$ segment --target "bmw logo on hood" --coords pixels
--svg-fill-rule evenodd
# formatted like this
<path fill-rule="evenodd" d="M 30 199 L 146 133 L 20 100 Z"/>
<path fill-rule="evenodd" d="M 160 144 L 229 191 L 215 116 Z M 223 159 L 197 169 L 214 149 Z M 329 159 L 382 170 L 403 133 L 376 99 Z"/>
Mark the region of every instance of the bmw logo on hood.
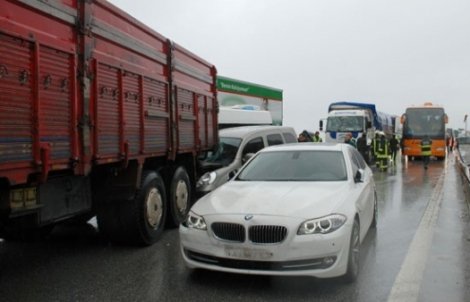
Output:
<path fill-rule="evenodd" d="M 248 214 L 246 215 L 245 215 L 244 219 L 247 221 L 252 219 L 254 216 L 252 214 Z"/>

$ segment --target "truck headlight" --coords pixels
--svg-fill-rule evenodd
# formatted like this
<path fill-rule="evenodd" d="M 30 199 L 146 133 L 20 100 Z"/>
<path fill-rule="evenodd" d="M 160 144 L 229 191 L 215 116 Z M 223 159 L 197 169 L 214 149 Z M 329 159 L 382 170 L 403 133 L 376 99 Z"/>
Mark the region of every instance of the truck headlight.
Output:
<path fill-rule="evenodd" d="M 198 181 L 196 185 L 198 188 L 210 185 L 211 184 L 215 181 L 217 176 L 216 172 L 212 171 L 213 172 L 208 172 L 202 175 Z"/>
<path fill-rule="evenodd" d="M 297 233 L 298 235 L 319 234 L 325 234 L 330 233 L 338 229 L 345 223 L 347 219 L 345 215 L 339 214 L 332 214 L 330 215 L 314 219 L 307 220 L 302 223 L 299 228 Z"/>

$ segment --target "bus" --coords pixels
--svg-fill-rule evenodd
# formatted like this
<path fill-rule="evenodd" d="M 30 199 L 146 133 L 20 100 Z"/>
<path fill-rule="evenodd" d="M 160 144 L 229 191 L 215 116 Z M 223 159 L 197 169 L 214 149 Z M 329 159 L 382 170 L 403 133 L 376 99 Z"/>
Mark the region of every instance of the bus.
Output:
<path fill-rule="evenodd" d="M 430 102 L 427 102 L 420 106 L 408 107 L 405 112 L 401 117 L 401 123 L 403 124 L 403 128 L 401 144 L 402 148 L 402 155 L 414 158 L 417 157 L 421 157 L 421 140 L 426 137 L 428 137 L 432 140 L 431 155 L 439 159 L 444 159 L 446 155 L 446 125 L 448 122 L 448 118 L 443 107 L 434 104 Z"/>

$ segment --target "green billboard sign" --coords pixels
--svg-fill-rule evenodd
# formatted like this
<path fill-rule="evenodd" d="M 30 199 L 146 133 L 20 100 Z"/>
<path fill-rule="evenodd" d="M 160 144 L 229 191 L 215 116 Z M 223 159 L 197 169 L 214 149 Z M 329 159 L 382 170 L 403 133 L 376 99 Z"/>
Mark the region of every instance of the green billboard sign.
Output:
<path fill-rule="evenodd" d="M 228 78 L 219 76 L 217 78 L 217 90 L 221 91 L 258 97 L 265 99 L 268 99 L 282 101 L 283 95 L 282 97 L 283 90 L 269 87 L 233 79 Z"/>

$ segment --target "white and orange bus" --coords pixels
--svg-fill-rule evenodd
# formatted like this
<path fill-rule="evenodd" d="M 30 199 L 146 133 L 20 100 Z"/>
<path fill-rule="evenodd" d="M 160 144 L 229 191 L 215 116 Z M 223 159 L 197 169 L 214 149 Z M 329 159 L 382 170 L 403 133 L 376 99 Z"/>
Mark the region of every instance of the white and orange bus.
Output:
<path fill-rule="evenodd" d="M 443 107 L 434 104 L 430 102 L 427 102 L 420 106 L 416 106 L 408 107 L 405 112 L 401 117 L 401 122 L 403 125 L 402 142 L 401 140 L 402 154 L 411 157 L 421 157 L 421 140 L 427 136 L 432 140 L 432 144 L 431 151 L 433 156 L 439 159 L 444 159 L 446 155 L 446 125 L 448 122 L 448 118 Z"/>

